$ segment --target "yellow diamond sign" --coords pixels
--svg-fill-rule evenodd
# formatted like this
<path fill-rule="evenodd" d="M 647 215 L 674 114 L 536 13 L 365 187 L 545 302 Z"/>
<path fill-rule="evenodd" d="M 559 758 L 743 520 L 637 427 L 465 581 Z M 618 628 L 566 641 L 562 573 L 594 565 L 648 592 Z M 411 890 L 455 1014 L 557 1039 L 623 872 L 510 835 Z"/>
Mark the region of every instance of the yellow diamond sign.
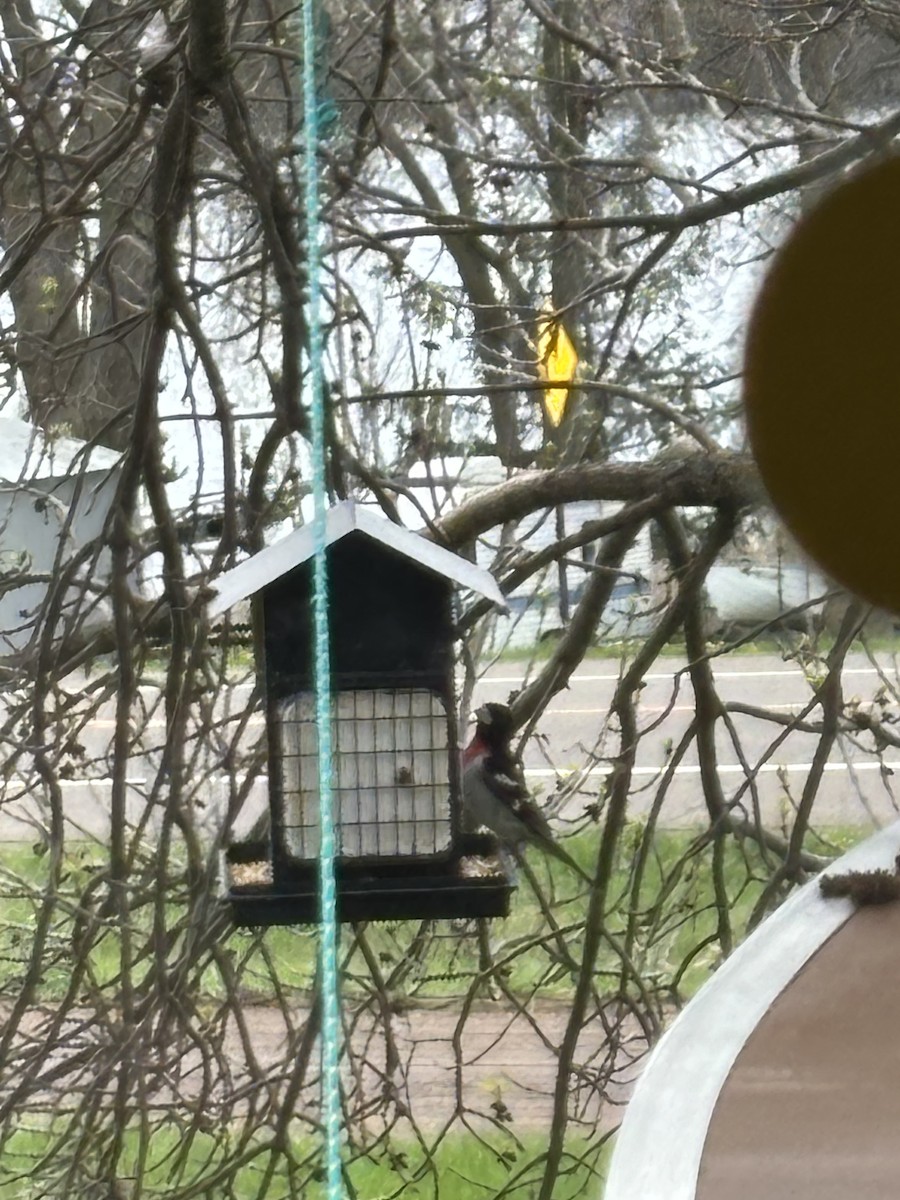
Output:
<path fill-rule="evenodd" d="M 539 318 L 538 331 L 538 364 L 541 375 L 549 384 L 544 393 L 545 409 L 552 425 L 557 428 L 563 419 L 570 390 L 568 386 L 553 386 L 559 384 L 568 385 L 572 383 L 578 363 L 578 357 L 574 346 L 562 322 L 548 314 Z"/>

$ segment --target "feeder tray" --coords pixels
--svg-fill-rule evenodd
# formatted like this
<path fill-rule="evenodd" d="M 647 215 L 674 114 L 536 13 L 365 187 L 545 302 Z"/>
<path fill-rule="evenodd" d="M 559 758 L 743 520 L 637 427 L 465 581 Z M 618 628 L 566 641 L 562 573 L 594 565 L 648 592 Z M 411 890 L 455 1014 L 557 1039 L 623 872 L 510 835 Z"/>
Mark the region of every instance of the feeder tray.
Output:
<path fill-rule="evenodd" d="M 417 919 L 466 919 L 508 916 L 510 895 L 513 889 L 497 855 L 497 842 L 490 834 L 465 835 L 459 855 L 427 864 L 416 862 L 416 873 L 411 873 L 409 864 L 389 864 L 371 860 L 339 860 L 335 865 L 339 921 L 346 922 Z M 266 842 L 234 843 L 226 853 L 228 888 L 226 897 L 236 924 L 242 927 L 316 923 L 319 919 L 318 876 L 316 867 L 293 863 L 286 877 L 274 871 Z"/>

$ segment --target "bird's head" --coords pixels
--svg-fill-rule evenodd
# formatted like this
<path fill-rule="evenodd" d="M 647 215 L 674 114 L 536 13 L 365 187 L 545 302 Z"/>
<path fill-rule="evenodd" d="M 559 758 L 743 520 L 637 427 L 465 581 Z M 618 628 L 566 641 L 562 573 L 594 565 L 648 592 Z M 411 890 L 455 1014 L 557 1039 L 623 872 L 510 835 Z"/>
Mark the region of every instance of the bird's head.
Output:
<path fill-rule="evenodd" d="M 507 745 L 515 731 L 515 726 L 510 708 L 505 704 L 494 702 L 488 702 L 477 709 L 475 713 L 476 725 L 476 735 L 489 746 L 499 747 Z"/>

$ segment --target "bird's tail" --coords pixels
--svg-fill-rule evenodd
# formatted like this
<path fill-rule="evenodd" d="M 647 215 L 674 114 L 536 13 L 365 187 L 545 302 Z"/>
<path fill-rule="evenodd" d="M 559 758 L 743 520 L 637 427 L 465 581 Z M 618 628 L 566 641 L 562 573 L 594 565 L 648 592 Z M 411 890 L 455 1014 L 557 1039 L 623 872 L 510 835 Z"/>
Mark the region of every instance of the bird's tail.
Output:
<path fill-rule="evenodd" d="M 541 842 L 543 849 L 566 865 L 591 887 L 594 883 L 594 877 L 587 871 L 556 841 Z"/>

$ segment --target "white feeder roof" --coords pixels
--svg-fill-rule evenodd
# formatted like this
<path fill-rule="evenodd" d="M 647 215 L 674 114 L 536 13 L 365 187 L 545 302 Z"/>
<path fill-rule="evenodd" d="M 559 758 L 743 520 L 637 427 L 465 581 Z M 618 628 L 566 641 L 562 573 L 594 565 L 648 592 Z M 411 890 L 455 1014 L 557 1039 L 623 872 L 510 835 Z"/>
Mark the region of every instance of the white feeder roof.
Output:
<path fill-rule="evenodd" d="M 41 479 L 63 478 L 82 471 L 83 461 L 87 457 L 86 469 L 92 471 L 109 470 L 118 464 L 121 455 L 105 447 L 89 444 L 71 437 L 47 433 L 30 423 L 13 416 L 0 415 L 0 484 L 19 484 Z"/>
<path fill-rule="evenodd" d="M 331 508 L 326 515 L 326 544 L 331 545 L 353 531 L 358 531 L 420 564 L 425 568 L 487 598 L 504 611 L 507 603 L 494 577 L 486 570 L 452 552 L 352 501 L 344 501 Z M 210 605 L 210 615 L 215 617 L 256 593 L 312 557 L 315 551 L 313 525 L 309 523 L 294 530 L 284 538 L 260 551 L 214 581 L 210 586 L 216 594 Z"/>

